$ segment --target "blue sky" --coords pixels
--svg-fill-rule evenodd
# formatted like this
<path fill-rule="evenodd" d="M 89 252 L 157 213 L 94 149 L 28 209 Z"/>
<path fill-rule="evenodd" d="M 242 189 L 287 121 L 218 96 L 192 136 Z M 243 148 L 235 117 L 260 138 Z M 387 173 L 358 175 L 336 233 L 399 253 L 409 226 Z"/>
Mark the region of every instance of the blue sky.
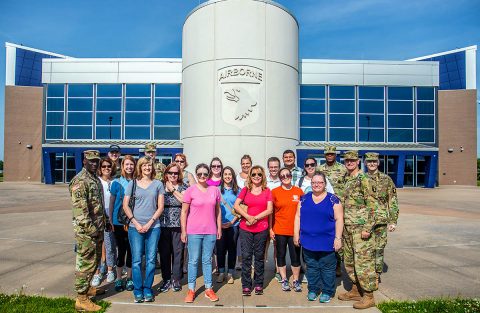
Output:
<path fill-rule="evenodd" d="M 4 125 L 5 41 L 76 57 L 136 57 L 140 58 L 159 57 L 181 57 L 182 26 L 186 15 L 203 0 L 147 0 L 127 1 L 121 0 L 85 1 L 66 1 L 0 0 L 0 86 L 0 160 L 4 154 Z M 473 45 L 480 45 L 480 0 L 360 0 L 278 0 L 294 13 L 300 23 L 300 58 L 356 59 L 403 60 L 411 58 Z M 477 74 L 480 66 L 480 60 L 477 60 Z M 480 81 L 477 77 L 477 90 Z"/>

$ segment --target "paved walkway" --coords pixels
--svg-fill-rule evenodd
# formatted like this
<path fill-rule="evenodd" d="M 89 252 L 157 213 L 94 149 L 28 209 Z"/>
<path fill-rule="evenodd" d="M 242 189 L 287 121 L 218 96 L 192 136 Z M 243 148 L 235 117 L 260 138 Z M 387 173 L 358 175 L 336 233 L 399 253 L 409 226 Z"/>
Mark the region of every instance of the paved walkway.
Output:
<path fill-rule="evenodd" d="M 401 214 L 397 230 L 389 236 L 389 243 L 385 253 L 386 265 L 379 291 L 374 294 L 378 302 L 390 299 L 417 299 L 435 296 L 457 296 L 476 297 L 480 296 L 480 200 L 480 188 L 458 187 L 430 189 L 399 189 Z M 66 185 L 49 186 L 37 184 L 0 183 L 0 291 L 6 293 L 18 292 L 22 287 L 27 294 L 42 294 L 50 296 L 73 296 L 73 274 L 74 258 L 70 206 Z M 228 311 L 235 312 L 286 311 L 307 312 L 318 310 L 325 312 L 352 312 L 351 303 L 335 300 L 325 305 L 306 301 L 306 292 L 298 293 L 284 293 L 273 277 L 273 257 L 267 264 L 266 290 L 263 296 L 241 297 L 239 279 L 234 285 L 214 284 L 221 301 L 211 304 L 201 294 L 192 306 L 183 304 L 184 292 L 159 294 L 154 303 L 137 305 L 132 303 L 132 295 L 126 292 L 115 293 L 112 286 L 107 286 L 108 292 L 104 298 L 113 304 L 109 312 L 197 312 Z M 337 280 L 337 292 L 342 292 L 344 283 L 348 284 L 344 278 Z M 366 312 L 379 312 L 376 308 Z M 154 283 L 159 284 L 159 274 Z M 199 287 L 203 279 L 199 278 Z"/>

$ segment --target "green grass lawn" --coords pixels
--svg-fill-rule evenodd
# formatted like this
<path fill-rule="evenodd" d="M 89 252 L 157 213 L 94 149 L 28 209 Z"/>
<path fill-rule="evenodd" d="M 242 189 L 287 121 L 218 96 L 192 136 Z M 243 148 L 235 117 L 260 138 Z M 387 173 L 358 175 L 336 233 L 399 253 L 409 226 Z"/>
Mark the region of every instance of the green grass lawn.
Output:
<path fill-rule="evenodd" d="M 10 295 L 0 294 L 0 313 L 61 313 L 77 312 L 74 308 L 75 301 L 69 298 L 48 298 L 40 296 Z M 110 303 L 103 301 L 97 302 L 103 309 L 97 312 L 105 312 L 110 305 Z"/>
<path fill-rule="evenodd" d="M 459 298 L 455 299 L 433 299 L 414 301 L 391 301 L 379 303 L 376 307 L 384 313 L 401 313 L 405 312 L 412 313 L 420 312 L 425 313 L 425 312 L 442 313 L 475 313 L 480 312 L 480 299 L 462 299 Z"/>

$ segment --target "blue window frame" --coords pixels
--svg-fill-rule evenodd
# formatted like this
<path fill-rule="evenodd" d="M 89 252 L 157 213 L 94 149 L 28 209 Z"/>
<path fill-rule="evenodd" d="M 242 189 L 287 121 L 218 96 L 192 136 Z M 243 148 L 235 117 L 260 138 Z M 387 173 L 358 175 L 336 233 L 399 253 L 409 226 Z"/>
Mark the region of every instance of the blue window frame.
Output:
<path fill-rule="evenodd" d="M 143 97 L 150 98 L 151 96 L 151 85 L 149 84 L 126 84 L 126 97 Z"/>
<path fill-rule="evenodd" d="M 300 124 L 304 127 L 325 127 L 325 114 L 309 114 L 301 113 L 300 116 Z"/>
<path fill-rule="evenodd" d="M 385 86 L 358 86 L 358 93 L 359 97 L 358 104 L 358 142 L 385 142 Z"/>
<path fill-rule="evenodd" d="M 359 130 L 359 141 L 362 142 L 384 142 L 384 129 L 366 128 L 362 128 L 360 129 Z"/>
<path fill-rule="evenodd" d="M 50 84 L 46 86 L 46 97 L 45 120 L 45 140 L 60 140 L 64 138 L 65 107 L 65 84 Z"/>
<path fill-rule="evenodd" d="M 163 97 L 167 97 L 180 98 L 180 84 L 156 84 L 155 87 L 155 96 L 156 98 Z"/>
<path fill-rule="evenodd" d="M 329 91 L 328 112 L 329 110 L 328 127 L 329 132 L 328 139 L 330 141 L 349 141 L 356 142 L 356 129 L 355 86 L 329 86 Z M 337 114 L 342 113 L 344 114 Z"/>
<path fill-rule="evenodd" d="M 180 137 L 180 84 L 155 84 L 154 123 L 154 134 L 153 132 L 154 139 L 173 140 L 178 140 Z"/>
<path fill-rule="evenodd" d="M 97 87 L 97 97 L 102 98 L 121 98 L 122 96 L 122 85 L 120 84 L 98 84 Z"/>
<path fill-rule="evenodd" d="M 323 85 L 301 85 L 300 88 L 300 98 L 305 99 L 325 99 L 325 86 Z"/>
<path fill-rule="evenodd" d="M 387 87 L 388 99 L 388 117 L 387 121 L 388 125 L 388 142 L 414 142 L 414 88 L 412 87 Z"/>
<path fill-rule="evenodd" d="M 326 86 L 322 85 L 300 85 L 300 140 L 305 141 L 325 141 L 326 139 L 325 133 L 326 129 Z"/>
<path fill-rule="evenodd" d="M 48 59 L 53 58 L 58 58 L 58 57 L 28 50 L 19 48 L 16 48 L 15 73 L 15 85 L 20 86 L 42 86 L 41 78 L 42 72 L 42 60 L 46 58 Z"/>
<path fill-rule="evenodd" d="M 97 96 L 96 100 L 95 139 L 122 139 L 122 135 L 123 113 L 122 106 L 123 88 L 122 84 L 97 84 L 96 94 Z"/>
<path fill-rule="evenodd" d="M 352 142 L 356 141 L 355 140 L 355 128 L 330 128 L 330 141 Z"/>
<path fill-rule="evenodd" d="M 124 130 L 125 134 L 124 139 L 151 139 L 152 117 L 152 100 L 151 96 L 152 88 L 152 84 L 126 84 L 125 113 L 125 126 Z"/>
<path fill-rule="evenodd" d="M 360 114 L 365 113 L 373 113 L 384 114 L 384 101 L 372 100 L 359 100 L 359 112 Z"/>
<path fill-rule="evenodd" d="M 362 128 L 381 128 L 383 132 L 384 124 L 384 115 L 374 114 L 362 114 L 360 115 L 359 116 L 359 127 Z"/>
<path fill-rule="evenodd" d="M 417 94 L 416 111 L 416 136 L 417 142 L 422 143 L 436 143 L 435 134 L 436 125 L 435 110 L 436 110 L 435 105 L 436 92 L 435 88 L 431 87 L 417 87 L 416 90 Z"/>
<path fill-rule="evenodd" d="M 413 100 L 413 88 L 411 87 L 388 87 L 388 99 L 391 100 Z"/>
<path fill-rule="evenodd" d="M 301 127 L 300 130 L 300 139 L 303 141 L 325 141 L 325 128 L 317 127 L 311 127 L 313 128 L 307 127 Z"/>
<path fill-rule="evenodd" d="M 67 126 L 66 139 L 93 139 L 93 106 L 94 84 L 69 84 L 67 87 L 68 92 L 67 105 Z"/>
<path fill-rule="evenodd" d="M 329 93 L 330 99 L 355 99 L 355 87 L 353 86 L 329 86 Z"/>
<path fill-rule="evenodd" d="M 439 56 L 425 59 L 422 60 L 427 61 L 438 61 L 440 66 L 440 83 L 439 90 L 460 89 L 466 89 L 466 56 L 465 51 L 461 51 L 457 52 Z"/>
<path fill-rule="evenodd" d="M 360 86 L 358 87 L 359 91 L 359 100 L 366 99 L 384 100 L 384 87 L 382 86 Z"/>
<path fill-rule="evenodd" d="M 50 84 L 48 85 L 47 86 L 47 97 L 64 97 L 65 89 L 65 85 L 63 84 Z"/>
<path fill-rule="evenodd" d="M 388 138 L 389 142 L 405 142 L 405 143 L 409 142 L 413 142 L 413 129 L 399 129 L 389 128 L 388 133 Z"/>

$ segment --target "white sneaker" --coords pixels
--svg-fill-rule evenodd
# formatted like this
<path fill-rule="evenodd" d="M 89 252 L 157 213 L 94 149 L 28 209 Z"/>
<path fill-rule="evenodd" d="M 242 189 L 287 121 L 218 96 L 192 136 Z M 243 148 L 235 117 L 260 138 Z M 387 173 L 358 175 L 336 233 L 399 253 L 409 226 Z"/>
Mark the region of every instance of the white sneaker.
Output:
<path fill-rule="evenodd" d="M 111 283 L 115 281 L 115 273 L 112 271 L 108 271 L 106 278 L 107 283 Z"/>
<path fill-rule="evenodd" d="M 91 286 L 94 287 L 98 287 L 101 283 L 102 278 L 101 274 L 95 274 L 93 277 L 93 278 L 91 282 Z"/>
<path fill-rule="evenodd" d="M 306 275 L 304 274 L 303 276 L 302 283 L 308 283 L 308 281 Z"/>

